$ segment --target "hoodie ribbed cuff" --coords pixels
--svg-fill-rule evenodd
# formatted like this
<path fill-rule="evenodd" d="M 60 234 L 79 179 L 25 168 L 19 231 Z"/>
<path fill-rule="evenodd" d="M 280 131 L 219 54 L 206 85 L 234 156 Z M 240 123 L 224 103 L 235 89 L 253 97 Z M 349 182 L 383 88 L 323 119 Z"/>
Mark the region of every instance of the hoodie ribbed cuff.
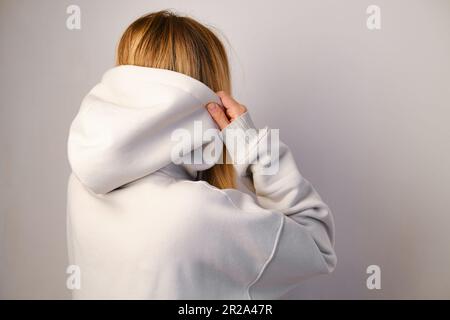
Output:
<path fill-rule="evenodd" d="M 257 130 L 248 112 L 246 112 L 237 118 L 221 131 L 221 136 L 233 164 L 238 174 L 245 175 L 250 164 L 254 162 L 257 158 L 257 145 L 262 136 L 266 135 L 266 130 Z"/>
<path fill-rule="evenodd" d="M 246 130 L 249 129 L 256 129 L 256 128 L 252 120 L 248 111 L 241 115 L 233 121 L 226 127 L 222 130 L 224 131 L 230 129 L 236 129 L 238 128 Z"/>

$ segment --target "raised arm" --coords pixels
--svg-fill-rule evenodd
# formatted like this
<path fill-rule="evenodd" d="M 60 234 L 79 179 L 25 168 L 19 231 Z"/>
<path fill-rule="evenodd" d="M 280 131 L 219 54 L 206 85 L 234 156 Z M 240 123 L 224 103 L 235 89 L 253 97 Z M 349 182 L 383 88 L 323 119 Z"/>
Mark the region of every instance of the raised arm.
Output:
<path fill-rule="evenodd" d="M 316 274 L 332 272 L 336 264 L 336 258 L 334 250 L 334 224 L 332 215 L 328 207 L 322 200 L 311 184 L 300 174 L 294 159 L 288 147 L 280 141 L 277 145 L 276 133 L 273 137 L 270 129 L 266 128 L 257 133 L 249 114 L 244 106 L 239 104 L 223 92 L 221 98 L 225 109 L 209 108 L 211 114 L 221 128 L 224 141 L 235 164 L 236 171 L 242 176 L 249 176 L 253 181 L 256 199 L 255 204 L 263 209 L 283 215 L 283 222 L 275 241 L 273 251 L 261 273 L 250 288 L 250 293 L 253 298 L 271 298 L 275 290 L 279 296 L 287 292 L 305 278 Z M 242 195 L 237 190 L 225 190 L 238 206 L 244 208 L 251 199 Z M 228 124 L 224 119 L 224 115 L 229 120 Z"/>

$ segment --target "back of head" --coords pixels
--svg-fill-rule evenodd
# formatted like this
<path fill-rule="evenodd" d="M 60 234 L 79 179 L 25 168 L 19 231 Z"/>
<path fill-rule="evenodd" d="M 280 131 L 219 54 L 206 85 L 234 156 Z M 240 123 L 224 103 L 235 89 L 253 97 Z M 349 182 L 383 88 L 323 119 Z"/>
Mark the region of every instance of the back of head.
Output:
<path fill-rule="evenodd" d="M 185 74 L 202 82 L 214 91 L 231 91 L 230 73 L 227 55 L 224 46 L 217 36 L 208 28 L 192 18 L 179 16 L 169 11 L 159 11 L 141 17 L 132 23 L 125 31 L 120 40 L 117 51 L 117 65 L 132 65 L 155 68 L 165 69 Z M 204 179 L 214 186 L 222 189 L 235 187 L 235 179 L 233 167 L 224 160 L 204 172 Z M 224 148 L 223 156 L 227 156 Z"/>

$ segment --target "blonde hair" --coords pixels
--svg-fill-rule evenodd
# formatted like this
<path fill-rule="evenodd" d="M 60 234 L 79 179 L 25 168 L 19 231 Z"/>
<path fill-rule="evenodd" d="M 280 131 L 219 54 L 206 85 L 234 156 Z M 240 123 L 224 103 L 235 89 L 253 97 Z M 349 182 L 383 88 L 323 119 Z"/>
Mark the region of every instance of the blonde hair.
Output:
<path fill-rule="evenodd" d="M 190 17 L 179 16 L 169 11 L 164 10 L 143 16 L 132 23 L 125 31 L 120 40 L 117 50 L 117 65 L 133 65 L 156 68 L 166 69 L 185 74 L 202 82 L 214 91 L 222 91 L 231 92 L 231 85 L 228 59 L 224 46 L 217 36 L 208 28 Z M 204 172 L 203 179 L 220 189 L 235 188 L 235 173 L 232 165 L 227 163 L 226 159 L 222 159 L 221 163 L 216 164 L 211 168 Z M 226 151 L 224 147 L 222 155 L 226 158 Z"/>

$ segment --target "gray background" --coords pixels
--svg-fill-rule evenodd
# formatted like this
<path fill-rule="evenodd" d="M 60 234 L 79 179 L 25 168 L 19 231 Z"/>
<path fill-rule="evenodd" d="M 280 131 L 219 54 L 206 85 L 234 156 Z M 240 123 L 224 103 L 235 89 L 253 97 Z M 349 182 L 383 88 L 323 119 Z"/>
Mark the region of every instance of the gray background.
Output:
<path fill-rule="evenodd" d="M 0 298 L 69 298 L 71 294 L 65 289 L 66 267 L 65 211 L 66 185 L 69 169 L 66 157 L 66 141 L 69 126 L 84 95 L 114 63 L 114 50 L 119 37 L 129 23 L 144 13 L 166 8 L 190 15 L 218 29 L 227 37 L 232 65 L 235 97 L 249 107 L 256 123 L 281 129 L 281 137 L 293 150 L 303 175 L 311 180 L 334 212 L 337 229 L 336 249 L 339 259 L 336 271 L 332 275 L 306 280 L 289 298 L 450 298 L 450 38 L 450 0 L 250 1 L 8 1 L 0 0 L 0 211 Z M 371 3 L 381 6 L 382 30 L 370 32 L 366 27 L 366 9 Z M 74 3 L 81 7 L 82 29 L 73 31 L 66 29 L 66 7 Z M 366 267 L 372 264 L 380 265 L 382 271 L 381 290 L 367 290 L 366 285 Z"/>

